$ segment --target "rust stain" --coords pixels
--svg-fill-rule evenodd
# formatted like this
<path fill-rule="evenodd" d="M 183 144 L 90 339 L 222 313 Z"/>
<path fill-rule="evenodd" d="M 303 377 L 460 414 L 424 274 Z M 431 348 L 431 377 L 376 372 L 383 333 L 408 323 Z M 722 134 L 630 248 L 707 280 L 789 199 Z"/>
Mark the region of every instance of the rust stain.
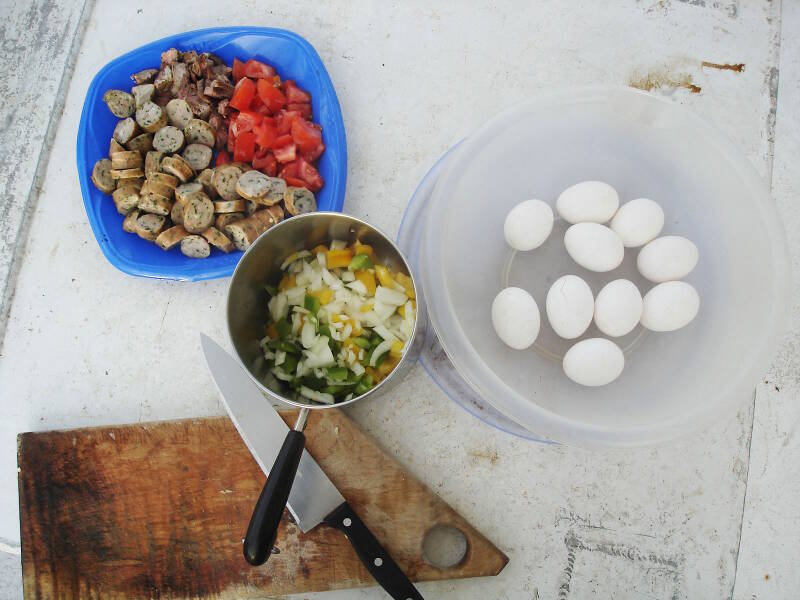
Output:
<path fill-rule="evenodd" d="M 473 458 L 473 462 L 476 462 L 481 459 L 486 460 L 492 465 L 494 465 L 499 461 L 499 456 L 496 450 L 473 450 L 468 453 Z"/>
<path fill-rule="evenodd" d="M 727 63 L 723 64 L 710 62 L 706 61 L 702 61 L 701 66 L 704 68 L 711 68 L 721 70 L 728 70 L 738 72 L 744 71 L 746 65 L 744 63 L 730 64 Z"/>
<path fill-rule="evenodd" d="M 700 93 L 702 88 L 694 83 L 691 75 L 687 73 L 674 74 L 662 69 L 649 71 L 644 74 L 634 74 L 629 78 L 628 85 L 635 88 L 647 91 L 652 91 L 656 89 L 669 88 L 683 88 L 688 90 L 692 93 Z"/>

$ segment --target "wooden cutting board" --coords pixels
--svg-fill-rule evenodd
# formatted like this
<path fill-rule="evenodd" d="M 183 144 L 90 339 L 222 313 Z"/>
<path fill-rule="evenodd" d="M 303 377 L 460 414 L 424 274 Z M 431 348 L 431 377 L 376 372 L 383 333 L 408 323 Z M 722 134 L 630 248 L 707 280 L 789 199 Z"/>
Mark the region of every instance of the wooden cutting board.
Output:
<path fill-rule="evenodd" d="M 228 418 L 215 418 L 24 434 L 18 436 L 19 488 L 24 592 L 26 598 L 231 598 L 256 597 L 376 585 L 343 535 L 323 524 L 305 535 L 284 515 L 276 543 L 277 553 L 262 567 L 251 567 L 242 557 L 242 539 L 265 478 Z M 308 450 L 413 582 L 498 574 L 508 558 L 437 496 L 408 474 L 345 416 L 336 410 L 312 411 L 306 431 Z M 463 561 L 447 569 L 428 564 L 422 550 L 425 534 L 438 525 L 452 526 L 463 533 L 468 546 Z M 282 414 L 286 423 L 293 423 L 295 412 Z"/>

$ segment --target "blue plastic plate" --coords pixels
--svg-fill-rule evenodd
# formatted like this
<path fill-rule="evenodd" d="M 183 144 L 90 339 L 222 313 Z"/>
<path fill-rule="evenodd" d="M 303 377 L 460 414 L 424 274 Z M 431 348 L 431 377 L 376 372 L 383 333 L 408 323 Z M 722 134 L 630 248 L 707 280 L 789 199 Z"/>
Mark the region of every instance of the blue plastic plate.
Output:
<path fill-rule="evenodd" d="M 281 29 L 250 27 L 226 27 L 199 30 L 179 34 L 150 43 L 117 58 L 102 68 L 89 86 L 80 121 L 77 140 L 77 165 L 84 204 L 91 227 L 103 253 L 114 266 L 128 274 L 154 278 L 184 280 L 203 280 L 231 275 L 242 253 L 237 251 L 225 254 L 215 249 L 207 259 L 193 259 L 186 257 L 176 248 L 167 252 L 135 235 L 122 230 L 122 215 L 118 214 L 111 197 L 96 189 L 91 180 L 91 171 L 96 161 L 107 156 L 109 143 L 117 120 L 102 101 L 103 92 L 112 88 L 129 90 L 133 83 L 129 76 L 141 69 L 159 67 L 161 53 L 169 48 L 213 52 L 231 65 L 234 57 L 244 60 L 254 58 L 273 65 L 281 77 L 294 80 L 312 95 L 313 120 L 322 125 L 326 150 L 320 160 L 318 168 L 326 186 L 316 195 L 319 211 L 341 211 L 345 195 L 347 163 L 345 131 L 339 104 L 333 85 L 318 54 L 308 42 L 297 34 Z"/>

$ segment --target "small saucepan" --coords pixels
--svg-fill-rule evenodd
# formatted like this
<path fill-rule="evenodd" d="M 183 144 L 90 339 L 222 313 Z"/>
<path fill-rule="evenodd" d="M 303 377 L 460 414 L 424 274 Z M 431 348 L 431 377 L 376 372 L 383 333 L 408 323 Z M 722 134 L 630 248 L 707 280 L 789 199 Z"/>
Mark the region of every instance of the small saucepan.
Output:
<path fill-rule="evenodd" d="M 227 318 L 229 333 L 235 353 L 253 380 L 267 398 L 301 408 L 294 429 L 289 431 L 254 511 L 245 541 L 245 557 L 253 564 L 263 563 L 275 538 L 305 444 L 304 430 L 309 411 L 343 407 L 358 401 L 384 394 L 395 386 L 417 361 L 423 344 L 425 323 L 424 303 L 408 263 L 393 242 L 381 231 L 357 218 L 339 213 L 320 212 L 300 215 L 279 223 L 260 236 L 244 254 L 234 272 L 228 293 Z M 328 246 L 334 240 L 343 240 L 349 244 L 356 241 L 372 246 L 376 259 L 394 272 L 401 272 L 411 277 L 417 300 L 417 314 L 412 334 L 406 344 L 402 358 L 388 375 L 365 393 L 335 404 L 323 404 L 292 395 L 288 388 L 281 388 L 268 374 L 260 342 L 264 336 L 269 316 L 267 285 L 275 286 L 282 276 L 281 264 L 293 253 L 323 245 Z"/>

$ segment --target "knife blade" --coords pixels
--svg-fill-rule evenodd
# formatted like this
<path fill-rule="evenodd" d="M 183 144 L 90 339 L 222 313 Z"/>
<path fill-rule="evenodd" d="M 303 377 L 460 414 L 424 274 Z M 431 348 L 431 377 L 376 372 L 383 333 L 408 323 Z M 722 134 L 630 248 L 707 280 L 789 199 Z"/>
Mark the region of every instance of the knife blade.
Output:
<path fill-rule="evenodd" d="M 201 344 L 208 366 L 227 412 L 243 440 L 263 472 L 268 475 L 289 429 L 270 402 L 258 389 L 235 359 L 208 336 L 201 334 Z M 298 467 L 297 474 L 288 499 L 287 507 L 302 531 L 307 532 L 323 521 L 332 511 L 345 502 L 344 498 L 308 452 L 304 450 Z"/>

